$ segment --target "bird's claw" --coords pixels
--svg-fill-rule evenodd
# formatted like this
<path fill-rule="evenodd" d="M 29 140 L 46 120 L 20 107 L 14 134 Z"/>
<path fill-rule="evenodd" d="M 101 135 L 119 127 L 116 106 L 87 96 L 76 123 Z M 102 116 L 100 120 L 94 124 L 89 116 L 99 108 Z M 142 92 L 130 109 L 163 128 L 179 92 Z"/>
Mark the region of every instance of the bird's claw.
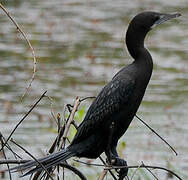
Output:
<path fill-rule="evenodd" d="M 122 180 L 126 177 L 124 176 L 127 176 L 128 172 L 128 168 L 126 166 L 127 166 L 127 162 L 125 160 L 118 158 L 116 158 L 115 164 L 112 165 L 120 166 L 124 166 L 126 167 L 121 168 L 117 171 L 119 179 L 117 180 Z"/>
<path fill-rule="evenodd" d="M 117 174 L 118 172 L 118 178 L 119 176 L 118 180 L 122 180 L 127 176 L 128 172 L 128 168 L 126 166 L 127 166 L 127 162 L 125 160 L 118 158 L 120 157 L 111 156 L 109 160 L 109 158 L 106 159 L 106 161 L 109 165 L 120 166 L 125 166 L 123 167 L 121 168 L 116 170 Z"/>

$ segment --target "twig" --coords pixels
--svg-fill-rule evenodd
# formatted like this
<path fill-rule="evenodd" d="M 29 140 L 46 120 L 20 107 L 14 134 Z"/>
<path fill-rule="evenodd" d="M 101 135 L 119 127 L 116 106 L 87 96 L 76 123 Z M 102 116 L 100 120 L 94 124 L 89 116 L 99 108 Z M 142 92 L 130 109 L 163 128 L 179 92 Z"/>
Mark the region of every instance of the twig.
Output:
<path fill-rule="evenodd" d="M 7 144 L 3 146 L 4 142 L 5 142 L 5 138 L 3 136 L 1 132 L 0 133 L 0 138 L 2 138 L 3 142 L 2 143 L 2 147 L 7 147 L 7 149 L 11 151 L 15 158 L 17 158 L 17 157 L 21 159 L 22 159 L 19 155 L 12 150 L 8 143 Z"/>
<path fill-rule="evenodd" d="M 102 173 L 98 179 L 99 180 L 103 180 L 106 175 L 108 171 L 109 170 L 104 169 Z"/>
<path fill-rule="evenodd" d="M 50 179 L 54 180 L 53 179 L 49 173 L 48 171 L 43 164 L 38 161 L 35 157 L 24 148 L 13 140 L 14 139 L 9 140 L 12 142 L 20 148 L 31 157 L 39 164 L 48 175 L 50 178 Z"/>
<path fill-rule="evenodd" d="M 51 108 L 51 114 L 57 125 L 58 125 L 57 119 L 56 119 L 53 107 L 53 100 L 50 96 L 44 95 L 49 99 Z"/>
<path fill-rule="evenodd" d="M 139 117 L 136 115 L 134 116 L 139 120 L 146 126 L 155 134 L 164 142 L 166 143 L 175 154 L 177 157 L 178 154 L 174 148 L 162 137 L 152 128 L 145 122 Z"/>
<path fill-rule="evenodd" d="M 180 180 L 184 180 L 182 178 L 177 175 L 177 174 L 170 170 L 163 167 L 157 166 L 151 166 L 142 164 L 138 166 L 107 166 L 100 164 L 87 163 L 82 161 L 76 160 L 74 158 L 74 161 L 84 164 L 91 166 L 91 165 L 94 166 L 103 167 L 107 170 L 115 169 L 126 168 L 124 167 L 131 168 L 143 168 L 158 169 L 166 171 L 173 175 Z M 0 164 L 20 164 L 28 162 L 30 160 L 0 160 Z M 65 167 L 66 169 L 66 166 L 62 166 Z"/>
<path fill-rule="evenodd" d="M 115 166 L 105 168 L 107 169 L 118 169 L 125 168 L 125 167 L 129 169 L 132 168 L 139 168 L 137 167 L 141 168 L 145 168 L 158 169 L 166 171 L 171 174 L 175 176 L 177 179 L 182 180 L 184 180 L 182 178 L 177 175 L 177 174 L 170 170 L 166 168 L 158 166 L 154 166 L 144 165 L 143 164 L 139 166 Z"/>
<path fill-rule="evenodd" d="M 26 90 L 22 96 L 21 99 L 23 99 L 23 98 L 28 91 L 31 86 L 32 83 L 35 77 L 36 69 L 36 65 L 37 63 L 35 54 L 34 49 L 31 44 L 25 33 L 20 27 L 16 21 L 14 19 L 5 8 L 0 2 L 0 7 L 6 14 L 10 19 L 16 27 L 17 29 L 22 35 L 26 41 L 31 51 L 33 58 L 33 74 L 32 76 L 29 84 L 26 88 Z"/>
<path fill-rule="evenodd" d="M 159 180 L 157 176 L 156 178 L 156 176 L 150 169 L 146 167 L 146 168 L 148 171 L 148 173 L 149 171 L 151 175 L 157 180 Z M 143 161 L 142 164 L 144 165 Z"/>
<path fill-rule="evenodd" d="M 151 166 L 142 164 L 138 166 L 139 165 L 135 166 L 137 165 L 133 166 L 106 166 L 101 164 L 87 163 L 79 160 L 75 160 L 74 158 L 74 161 L 84 164 L 88 165 L 89 166 L 106 167 L 104 168 L 108 170 L 113 169 L 118 169 L 125 168 L 125 167 L 129 169 L 132 168 L 143 168 L 158 169 L 163 170 L 168 172 L 176 177 L 180 180 L 184 180 L 177 175 L 177 174 L 170 170 L 163 167 L 157 166 Z"/>
<path fill-rule="evenodd" d="M 74 116 L 80 103 L 80 101 L 79 97 L 76 97 L 76 99 L 74 105 L 74 106 L 71 112 L 70 117 L 65 127 L 64 133 L 63 136 L 63 141 L 60 147 L 64 147 L 66 138 L 67 138 L 67 135 L 71 124 L 74 118 Z"/>
<path fill-rule="evenodd" d="M 108 172 L 109 171 L 114 180 L 117 180 L 116 176 L 115 176 L 111 170 L 109 168 Z M 106 167 L 107 165 L 101 156 L 99 156 L 99 158 L 104 165 L 102 165 Z"/>
<path fill-rule="evenodd" d="M 73 159 L 74 161 L 79 163 L 84 164 L 88 166 L 92 166 L 101 167 L 107 168 L 108 166 L 110 170 L 110 168 L 114 169 L 112 168 L 117 166 L 106 165 L 106 164 L 104 161 L 105 164 L 99 164 L 93 163 L 89 163 L 75 159 Z M 121 165 L 120 167 L 122 167 Z"/>
<path fill-rule="evenodd" d="M 139 167 L 135 169 L 130 179 L 131 180 L 133 180 L 133 178 L 140 167 L 142 165 L 138 166 Z"/>
<path fill-rule="evenodd" d="M 37 101 L 31 108 L 24 116 L 17 124 L 10 134 L 9 136 L 2 146 L 2 149 L 1 147 L 0 152 L 7 143 L 10 139 L 13 134 L 18 127 L 24 120 L 32 111 L 41 100 L 45 95 L 47 91 L 45 91 Z"/>
<path fill-rule="evenodd" d="M 10 180 L 12 180 L 12 178 L 9 165 L 8 163 L 7 166 L 9 174 Z M 3 136 L 1 134 L 0 139 L 1 143 L 4 144 Z M 7 159 L 4 149 L 4 147 L 2 151 L 2 152 L 5 159 Z"/>
<path fill-rule="evenodd" d="M 72 171 L 77 175 L 83 180 L 87 180 L 87 178 L 78 170 L 74 167 L 66 163 L 61 163 L 60 166 L 64 168 L 66 168 Z"/>
<path fill-rule="evenodd" d="M 80 103 L 81 102 L 88 99 L 97 98 L 94 96 L 89 96 L 91 97 L 86 97 L 82 99 L 80 99 Z"/>
<path fill-rule="evenodd" d="M 23 159 L 19 160 L 12 160 L 9 159 L 5 160 L 0 160 L 0 164 L 21 164 L 31 161 L 29 160 L 21 160 Z"/>

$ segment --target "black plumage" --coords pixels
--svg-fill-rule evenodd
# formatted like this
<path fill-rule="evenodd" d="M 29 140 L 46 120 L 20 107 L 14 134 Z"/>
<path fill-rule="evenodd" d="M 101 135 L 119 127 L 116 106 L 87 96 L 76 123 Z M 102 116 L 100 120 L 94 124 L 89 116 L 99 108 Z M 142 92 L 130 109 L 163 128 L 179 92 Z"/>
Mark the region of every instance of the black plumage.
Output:
<path fill-rule="evenodd" d="M 47 169 L 60 163 L 73 156 L 92 158 L 97 158 L 101 153 L 105 152 L 109 161 L 114 159 L 113 164 L 116 165 L 126 165 L 126 161 L 119 158 L 116 148 L 119 138 L 123 135 L 129 126 L 141 102 L 152 73 L 153 67 L 152 57 L 148 51 L 144 46 L 144 40 L 147 33 L 155 26 L 162 23 L 167 20 L 180 16 L 180 14 L 164 14 L 153 12 L 142 12 L 133 18 L 129 25 L 126 35 L 126 42 L 129 53 L 134 59 L 133 63 L 121 69 L 105 87 L 101 91 L 89 108 L 83 122 L 79 125 L 78 130 L 71 144 L 66 149 L 43 158 L 39 159 L 39 160 Z M 23 170 L 33 167 L 26 175 L 43 169 L 34 160 L 11 169 L 12 171 Z M 127 174 L 128 170 L 125 168 L 120 170 L 119 179 L 123 179 Z"/>

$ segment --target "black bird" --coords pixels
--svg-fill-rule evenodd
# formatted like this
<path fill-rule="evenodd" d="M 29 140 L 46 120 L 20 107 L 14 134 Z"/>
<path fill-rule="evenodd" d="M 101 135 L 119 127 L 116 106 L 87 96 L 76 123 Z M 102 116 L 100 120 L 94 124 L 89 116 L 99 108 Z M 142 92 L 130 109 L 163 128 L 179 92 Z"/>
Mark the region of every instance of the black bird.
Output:
<path fill-rule="evenodd" d="M 149 52 L 144 46 L 144 40 L 147 33 L 154 27 L 170 19 L 180 16 L 180 13 L 168 14 L 153 12 L 142 12 L 134 17 L 130 23 L 126 35 L 126 44 L 130 54 L 134 60 L 133 63 L 121 69 L 101 91 L 89 108 L 83 122 L 79 125 L 78 130 L 71 144 L 65 149 L 37 160 L 45 166 L 46 170 L 74 156 L 78 157 L 95 158 L 99 157 L 104 151 L 109 162 L 118 166 L 127 165 L 126 160 L 120 159 L 116 150 L 117 144 L 119 139 L 125 132 L 128 128 L 132 120 L 136 113 L 141 102 L 152 73 L 153 67 L 152 57 Z M 30 171 L 25 174 L 25 176 L 34 172 L 44 170 L 36 161 L 30 161 L 22 165 L 12 168 L 12 171 L 25 170 L 34 167 Z M 128 174 L 128 169 L 124 168 L 119 171 L 119 180 L 121 180 Z"/>

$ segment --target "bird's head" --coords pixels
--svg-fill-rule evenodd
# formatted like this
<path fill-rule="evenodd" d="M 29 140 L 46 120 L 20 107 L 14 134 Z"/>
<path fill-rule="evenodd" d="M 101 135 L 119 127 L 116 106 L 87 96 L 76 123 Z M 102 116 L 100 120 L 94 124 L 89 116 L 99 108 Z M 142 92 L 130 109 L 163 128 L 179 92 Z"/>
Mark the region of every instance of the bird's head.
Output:
<path fill-rule="evenodd" d="M 130 23 L 126 34 L 126 42 L 129 52 L 133 58 L 135 58 L 140 55 L 139 51 L 140 47 L 144 47 L 144 40 L 147 33 L 152 29 L 158 25 L 163 23 L 168 20 L 181 16 L 181 14 L 179 13 L 169 14 L 154 12 L 149 11 L 145 11 L 145 12 L 140 13 L 135 16 Z"/>
<path fill-rule="evenodd" d="M 164 22 L 177 17 L 181 16 L 181 14 L 179 13 L 170 14 L 154 12 L 150 11 L 145 11 L 147 12 L 143 12 L 139 14 L 134 17 L 130 24 L 132 26 L 134 26 L 134 28 L 140 31 L 144 31 L 147 32 L 155 27 L 160 24 L 164 23 Z"/>

